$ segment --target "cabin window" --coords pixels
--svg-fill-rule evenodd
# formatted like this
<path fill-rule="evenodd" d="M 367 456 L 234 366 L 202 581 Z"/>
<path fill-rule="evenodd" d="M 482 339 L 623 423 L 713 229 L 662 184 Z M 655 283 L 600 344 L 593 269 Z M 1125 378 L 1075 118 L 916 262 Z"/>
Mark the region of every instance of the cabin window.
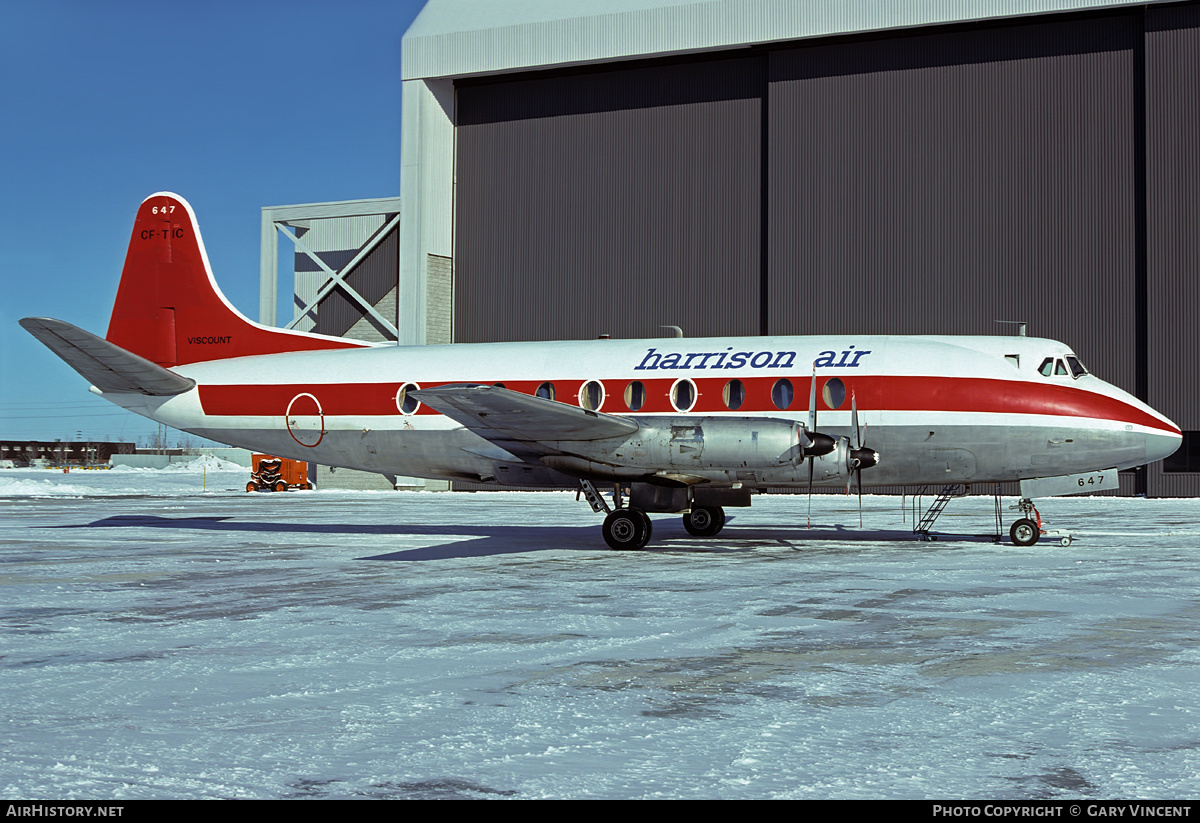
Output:
<path fill-rule="evenodd" d="M 419 385 L 412 383 L 404 383 L 397 392 L 395 400 L 397 408 L 402 414 L 407 415 L 415 414 L 421 404 L 416 398 L 409 396 L 408 392 L 419 390 Z"/>
<path fill-rule="evenodd" d="M 580 407 L 585 409 L 594 411 L 600 409 L 603 404 L 605 393 L 602 384 L 594 379 L 583 384 L 579 392 L 578 399 Z"/>
<path fill-rule="evenodd" d="M 781 378 L 775 382 L 772 388 L 772 400 L 776 408 L 783 410 L 790 407 L 794 398 L 794 389 L 789 379 Z"/>
<path fill-rule="evenodd" d="M 674 383 L 671 389 L 670 397 L 672 405 L 676 410 L 684 412 L 689 411 L 695 404 L 697 394 L 695 386 L 691 380 L 685 378 L 679 380 Z"/>
<path fill-rule="evenodd" d="M 556 396 L 556 392 L 553 383 L 549 382 L 544 382 L 536 389 L 535 396 L 550 400 L 555 400 Z"/>
<path fill-rule="evenodd" d="M 624 394 L 624 400 L 627 407 L 630 411 L 637 411 L 641 409 L 645 403 L 646 397 L 646 393 L 644 385 L 639 381 L 632 381 L 626 387 Z"/>
<path fill-rule="evenodd" d="M 1009 354 L 1005 355 L 1005 359 L 1012 365 L 1018 369 L 1020 365 L 1020 354 Z"/>
<path fill-rule="evenodd" d="M 730 410 L 737 410 L 742 406 L 745 400 L 745 388 L 743 382 L 737 379 L 734 379 L 727 382 L 723 388 L 722 397 L 725 407 Z"/>
<path fill-rule="evenodd" d="M 846 390 L 843 381 L 836 377 L 827 380 L 822 390 L 822 397 L 826 405 L 830 409 L 839 409 L 844 402 L 846 395 Z"/>

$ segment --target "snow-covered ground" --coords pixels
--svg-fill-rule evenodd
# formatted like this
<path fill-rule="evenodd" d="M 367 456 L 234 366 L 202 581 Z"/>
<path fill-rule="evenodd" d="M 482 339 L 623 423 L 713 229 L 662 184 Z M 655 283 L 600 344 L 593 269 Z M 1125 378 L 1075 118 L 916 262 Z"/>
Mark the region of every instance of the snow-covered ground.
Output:
<path fill-rule="evenodd" d="M 643 553 L 610 552 L 601 540 L 598 517 L 570 494 L 341 492 L 244 493 L 247 469 L 191 468 L 97 472 L 0 471 L 1 793 L 5 798 L 782 798 L 1182 798 L 1200 793 L 1200 501 L 1076 498 L 1041 501 L 1049 525 L 1075 534 L 1069 548 L 1048 540 L 1028 549 L 969 536 L 917 543 L 901 499 L 867 496 L 861 531 L 854 497 L 816 497 L 812 531 L 806 529 L 804 498 L 757 498 L 752 510 L 731 510 L 727 529 L 716 539 L 689 539 L 676 516 L 656 515 L 654 539 Z M 947 532 L 977 535 L 995 529 L 990 497 L 953 501 L 939 524 Z"/>

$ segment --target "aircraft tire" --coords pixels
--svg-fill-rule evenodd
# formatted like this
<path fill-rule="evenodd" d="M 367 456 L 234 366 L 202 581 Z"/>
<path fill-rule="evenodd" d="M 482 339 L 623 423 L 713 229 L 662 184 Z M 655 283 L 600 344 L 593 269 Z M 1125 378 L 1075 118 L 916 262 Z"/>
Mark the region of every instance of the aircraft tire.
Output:
<path fill-rule="evenodd" d="M 1014 545 L 1021 546 L 1031 546 L 1037 543 L 1040 536 L 1039 530 L 1037 524 L 1032 520 L 1026 518 L 1022 518 L 1014 522 L 1010 528 L 1010 537 Z"/>
<path fill-rule="evenodd" d="M 648 515 L 643 511 L 639 509 L 631 509 L 631 511 L 639 515 L 643 522 L 645 530 L 645 537 L 642 546 L 643 547 L 649 543 L 653 532 L 653 524 Z"/>
<path fill-rule="evenodd" d="M 696 537 L 711 537 L 716 535 L 722 530 L 725 523 L 725 514 L 722 507 L 695 507 L 689 512 L 683 515 L 683 524 L 688 533 Z"/>
<path fill-rule="evenodd" d="M 648 516 L 639 510 L 622 508 L 612 512 L 606 517 L 602 529 L 605 541 L 613 550 L 639 550 L 645 547 L 649 541 L 651 528 Z"/>

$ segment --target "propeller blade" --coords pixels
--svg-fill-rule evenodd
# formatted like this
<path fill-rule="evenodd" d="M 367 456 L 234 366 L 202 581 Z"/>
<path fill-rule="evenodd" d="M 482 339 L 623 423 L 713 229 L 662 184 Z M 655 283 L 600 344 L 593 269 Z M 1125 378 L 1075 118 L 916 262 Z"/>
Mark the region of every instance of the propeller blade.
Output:
<path fill-rule="evenodd" d="M 856 450 L 861 447 L 860 436 L 860 429 L 856 401 L 856 394 L 852 389 L 852 418 L 853 438 L 851 445 L 851 450 Z"/>
<path fill-rule="evenodd" d="M 862 505 L 862 495 L 861 472 L 861 468 L 856 468 L 854 472 L 857 489 L 858 499 L 859 521 L 860 528 L 863 528 Z"/>
<path fill-rule="evenodd" d="M 808 412 L 808 423 L 807 434 L 810 444 L 810 450 L 816 445 L 813 436 L 816 430 L 816 419 L 817 415 L 816 402 L 816 367 L 814 361 L 812 372 Z M 811 529 L 811 508 L 814 473 L 814 463 L 815 457 L 811 452 L 808 456 L 809 471 L 808 482 L 808 499 L 807 503 L 808 511 L 807 518 L 808 528 Z"/>
<path fill-rule="evenodd" d="M 853 440 L 851 447 L 852 462 L 854 466 L 853 473 L 858 496 L 858 502 L 860 529 L 863 525 L 862 512 L 861 460 L 856 453 L 863 448 L 856 402 L 856 394 L 852 389 L 852 414 Z"/>
<path fill-rule="evenodd" d="M 811 505 L 813 488 L 814 468 L 814 458 L 810 456 L 809 459 L 808 496 L 808 514 L 807 516 L 808 528 L 811 529 Z"/>
<path fill-rule="evenodd" d="M 810 434 L 816 430 L 817 409 L 816 406 L 816 391 L 817 381 L 815 363 L 814 364 L 810 386 L 810 392 L 808 412 L 808 430 Z"/>

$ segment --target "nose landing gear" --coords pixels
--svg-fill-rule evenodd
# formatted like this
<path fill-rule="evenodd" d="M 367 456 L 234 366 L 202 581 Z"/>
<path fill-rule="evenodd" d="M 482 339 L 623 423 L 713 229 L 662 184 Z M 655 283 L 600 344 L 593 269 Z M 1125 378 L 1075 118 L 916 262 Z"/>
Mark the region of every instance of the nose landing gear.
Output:
<path fill-rule="evenodd" d="M 1023 516 L 1012 524 L 1009 531 L 1012 542 L 1017 546 L 1031 546 L 1037 543 L 1042 535 L 1058 537 L 1060 544 L 1065 547 L 1070 545 L 1073 537 L 1068 533 L 1061 530 L 1047 530 L 1042 527 L 1042 519 L 1036 507 L 1029 498 L 1022 498 L 1017 505 Z"/>

